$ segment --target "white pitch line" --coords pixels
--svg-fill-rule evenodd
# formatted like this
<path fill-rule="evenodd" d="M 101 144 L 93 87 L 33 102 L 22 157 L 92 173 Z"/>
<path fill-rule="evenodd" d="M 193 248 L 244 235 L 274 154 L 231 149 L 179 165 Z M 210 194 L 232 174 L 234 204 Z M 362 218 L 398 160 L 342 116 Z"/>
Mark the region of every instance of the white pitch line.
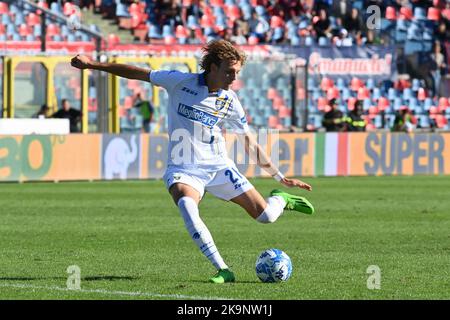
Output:
<path fill-rule="evenodd" d="M 25 289 L 40 290 L 61 291 L 75 293 L 81 292 L 82 293 L 95 293 L 111 295 L 132 296 L 140 297 L 159 298 L 189 299 L 194 300 L 230 300 L 229 298 L 215 297 L 208 297 L 194 296 L 175 294 L 163 294 L 143 292 L 114 291 L 110 291 L 102 289 L 70 289 L 62 287 L 52 286 L 39 286 L 24 284 L 1 284 L 0 282 L 0 287 L 11 288 Z"/>

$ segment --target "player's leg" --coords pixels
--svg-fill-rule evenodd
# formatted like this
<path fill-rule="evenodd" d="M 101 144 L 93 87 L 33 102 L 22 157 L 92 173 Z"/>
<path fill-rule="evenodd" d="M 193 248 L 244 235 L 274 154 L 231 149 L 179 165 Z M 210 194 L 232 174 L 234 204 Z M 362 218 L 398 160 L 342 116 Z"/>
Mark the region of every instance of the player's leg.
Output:
<path fill-rule="evenodd" d="M 208 259 L 218 271 L 217 275 L 210 279 L 212 282 L 221 283 L 234 281 L 234 274 L 228 270 L 228 267 L 221 256 L 215 244 L 211 234 L 207 227 L 201 218 L 200 218 L 198 205 L 203 194 L 190 185 L 183 183 L 174 183 L 169 188 L 169 192 L 178 207 L 190 236 L 194 241 L 200 250 Z"/>
<path fill-rule="evenodd" d="M 252 217 L 259 222 L 264 223 L 273 223 L 281 216 L 286 205 L 286 202 L 283 197 L 277 196 L 271 196 L 266 199 L 254 188 L 253 188 L 229 200 L 241 206 Z"/>
<path fill-rule="evenodd" d="M 314 212 L 314 208 L 310 202 L 304 197 L 294 195 L 278 190 L 273 190 L 270 197 L 265 200 L 256 189 L 251 189 L 229 200 L 239 205 L 246 210 L 248 214 L 261 223 L 271 223 L 276 221 L 282 214 L 286 210 L 291 210 L 301 212 L 307 214 L 311 214 Z"/>

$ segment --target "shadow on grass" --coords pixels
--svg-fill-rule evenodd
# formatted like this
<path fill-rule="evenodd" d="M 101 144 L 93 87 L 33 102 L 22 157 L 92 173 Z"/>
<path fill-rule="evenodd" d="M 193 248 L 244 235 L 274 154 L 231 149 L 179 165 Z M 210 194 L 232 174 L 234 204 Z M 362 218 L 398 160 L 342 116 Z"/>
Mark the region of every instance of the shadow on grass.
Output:
<path fill-rule="evenodd" d="M 135 280 L 139 279 L 139 277 L 127 276 L 112 276 L 106 275 L 104 276 L 91 276 L 81 277 L 81 281 L 107 281 L 128 280 Z M 67 280 L 67 277 L 0 277 L 0 281 L 28 281 L 49 280 Z"/>

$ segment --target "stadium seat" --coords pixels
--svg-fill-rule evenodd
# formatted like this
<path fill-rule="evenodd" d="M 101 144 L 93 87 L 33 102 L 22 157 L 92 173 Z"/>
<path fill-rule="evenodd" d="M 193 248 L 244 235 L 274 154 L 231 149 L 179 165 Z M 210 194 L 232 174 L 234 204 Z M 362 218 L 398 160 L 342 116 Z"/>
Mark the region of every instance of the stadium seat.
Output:
<path fill-rule="evenodd" d="M 395 7 L 388 6 L 386 9 L 386 11 L 385 15 L 386 19 L 391 20 L 395 20 L 397 19 L 396 14 L 396 12 Z"/>
<path fill-rule="evenodd" d="M 9 8 L 7 3 L 5 2 L 0 2 L 0 14 L 9 14 Z"/>

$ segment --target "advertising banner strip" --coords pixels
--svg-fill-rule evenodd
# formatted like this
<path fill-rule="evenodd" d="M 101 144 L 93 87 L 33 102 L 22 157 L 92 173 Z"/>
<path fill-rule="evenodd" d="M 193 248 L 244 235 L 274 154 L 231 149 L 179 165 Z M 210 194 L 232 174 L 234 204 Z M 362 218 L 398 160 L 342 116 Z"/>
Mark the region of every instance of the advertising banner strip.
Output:
<path fill-rule="evenodd" d="M 314 175 L 318 176 L 324 174 L 324 164 L 325 144 L 325 133 L 317 133 L 315 136 L 315 173 Z"/>
<path fill-rule="evenodd" d="M 337 169 L 337 175 L 348 175 L 348 166 L 349 152 L 349 148 L 348 133 L 339 133 L 338 140 L 338 148 Z"/>
<path fill-rule="evenodd" d="M 348 142 L 349 142 L 347 133 L 340 133 L 335 132 L 331 133 L 317 133 L 315 137 L 315 175 L 319 176 L 323 175 L 327 176 L 348 175 L 348 165 L 349 151 Z"/>

